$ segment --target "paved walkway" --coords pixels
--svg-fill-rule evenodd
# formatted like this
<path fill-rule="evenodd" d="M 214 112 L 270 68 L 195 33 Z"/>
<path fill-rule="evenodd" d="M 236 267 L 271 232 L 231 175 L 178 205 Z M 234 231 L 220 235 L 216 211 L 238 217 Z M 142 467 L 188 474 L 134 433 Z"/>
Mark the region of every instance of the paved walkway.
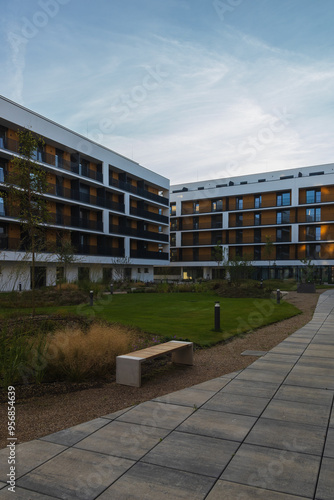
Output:
<path fill-rule="evenodd" d="M 17 469 L 16 496 L 7 490 L 8 450 L 0 450 L 0 499 L 100 499 L 175 500 L 179 499 L 238 500 L 299 500 L 303 499 L 334 500 L 334 419 L 333 406 L 334 384 L 334 290 L 321 295 L 312 321 L 241 372 L 223 376 L 192 387 L 21 445 L 17 447 Z"/>

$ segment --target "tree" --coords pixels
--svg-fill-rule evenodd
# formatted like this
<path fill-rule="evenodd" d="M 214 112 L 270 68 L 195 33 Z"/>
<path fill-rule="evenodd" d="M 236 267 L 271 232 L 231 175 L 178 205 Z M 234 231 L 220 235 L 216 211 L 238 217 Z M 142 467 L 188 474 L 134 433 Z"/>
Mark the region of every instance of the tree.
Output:
<path fill-rule="evenodd" d="M 237 256 L 233 257 L 235 258 L 230 258 L 226 263 L 227 270 L 229 275 L 229 279 L 234 286 L 239 286 L 242 280 L 250 278 L 253 272 L 253 267 L 252 262 L 244 258 Z"/>
<path fill-rule="evenodd" d="M 265 245 L 264 249 L 266 260 L 268 260 L 269 266 L 269 276 L 268 276 L 270 279 L 271 258 L 272 259 L 274 248 L 274 244 L 270 235 L 265 235 Z"/>
<path fill-rule="evenodd" d="M 216 262 L 217 262 L 218 267 L 223 264 L 223 262 L 225 259 L 225 254 L 224 249 L 221 243 L 221 241 L 218 241 L 218 242 L 212 251 L 212 259 Z"/>
<path fill-rule="evenodd" d="M 113 275 L 114 280 L 119 281 L 123 281 L 125 278 L 125 268 L 129 266 L 131 263 L 131 259 L 127 257 L 116 257 L 112 259 Z"/>
<path fill-rule="evenodd" d="M 48 192 L 47 172 L 40 167 L 34 160 L 36 151 L 44 145 L 43 139 L 34 135 L 30 130 L 24 129 L 18 131 L 19 147 L 19 156 L 12 157 L 9 171 L 6 183 L 8 189 L 7 196 L 13 207 L 13 215 L 19 219 L 24 237 L 24 241 L 21 242 L 23 248 L 26 252 L 31 254 L 31 277 L 32 299 L 32 314 L 35 315 L 35 266 L 37 252 L 43 250 L 40 243 L 44 241 L 44 233 L 45 225 L 49 220 L 49 214 L 47 206 L 47 201 L 43 195 Z"/>
<path fill-rule="evenodd" d="M 75 255 L 76 251 L 75 247 L 73 246 L 69 237 L 65 233 L 61 233 L 59 236 L 59 241 L 55 248 L 54 253 L 56 257 L 57 262 L 59 262 L 64 270 L 64 274 L 63 278 L 66 283 L 67 273 L 68 266 L 81 259 Z M 61 287 L 61 281 L 59 281 L 60 289 Z"/>
<path fill-rule="evenodd" d="M 303 265 L 302 270 L 302 276 L 301 278 L 303 283 L 313 283 L 314 281 L 314 277 L 315 265 L 313 264 L 311 259 L 310 259 L 305 258 L 300 260 Z"/>

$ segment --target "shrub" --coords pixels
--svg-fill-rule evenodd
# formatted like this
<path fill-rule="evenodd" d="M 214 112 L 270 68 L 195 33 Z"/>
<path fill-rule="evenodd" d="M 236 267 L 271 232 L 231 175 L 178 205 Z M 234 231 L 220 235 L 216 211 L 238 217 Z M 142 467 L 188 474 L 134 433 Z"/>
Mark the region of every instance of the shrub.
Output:
<path fill-rule="evenodd" d="M 94 323 L 86 333 L 78 328 L 61 330 L 56 332 L 48 337 L 46 352 L 46 357 L 48 361 L 48 378 L 60 380 L 81 381 L 90 378 L 106 377 L 114 373 L 116 361 L 116 356 L 129 352 L 134 333 L 130 330 L 119 325 L 108 325 L 100 323 Z"/>

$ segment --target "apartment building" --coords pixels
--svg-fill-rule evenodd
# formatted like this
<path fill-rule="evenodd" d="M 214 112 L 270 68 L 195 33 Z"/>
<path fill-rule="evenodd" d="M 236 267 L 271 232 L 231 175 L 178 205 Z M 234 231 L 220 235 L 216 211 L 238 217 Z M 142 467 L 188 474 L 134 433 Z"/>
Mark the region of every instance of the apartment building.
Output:
<path fill-rule="evenodd" d="M 153 280 L 153 266 L 169 264 L 169 180 L 118 154 L 76 133 L 5 98 L 0 98 L 0 291 L 31 288 L 31 256 L 24 247 L 21 227 L 5 195 L 6 187 L 4 183 L 11 167 L 11 159 L 19 154 L 17 130 L 28 129 L 44 139 L 44 147 L 35 151 L 35 161 L 47 171 L 49 188 L 46 195 L 50 217 L 44 231 L 45 245 L 37 257 L 36 285 L 52 285 L 65 273 L 55 254 L 48 251 L 50 241 L 56 244 L 59 238 L 67 238 L 75 249 L 75 260 L 66 271 L 66 279 L 72 281 L 85 278 L 93 280 L 118 278 L 122 273 L 127 278 L 149 281 Z"/>
<path fill-rule="evenodd" d="M 328 164 L 231 178 L 190 183 L 171 186 L 170 204 L 171 224 L 170 242 L 171 246 L 171 267 L 168 272 L 174 278 L 191 279 L 215 277 L 222 273 L 222 267 L 214 260 L 215 246 L 222 245 L 226 258 L 238 257 L 250 260 L 256 268 L 255 277 L 259 279 L 271 277 L 282 278 L 299 277 L 303 266 L 302 259 L 310 260 L 316 266 L 318 277 L 326 282 L 334 282 L 334 164 Z"/>

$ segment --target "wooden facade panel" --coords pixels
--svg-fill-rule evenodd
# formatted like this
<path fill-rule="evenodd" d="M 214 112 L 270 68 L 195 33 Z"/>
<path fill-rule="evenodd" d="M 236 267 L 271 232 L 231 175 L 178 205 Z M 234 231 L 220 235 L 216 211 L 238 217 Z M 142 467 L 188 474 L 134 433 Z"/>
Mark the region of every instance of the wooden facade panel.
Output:
<path fill-rule="evenodd" d="M 204 199 L 199 201 L 199 209 L 201 213 L 206 212 L 211 212 L 212 207 L 210 199 Z"/>
<path fill-rule="evenodd" d="M 321 225 L 321 240 L 334 240 L 334 224 L 329 224 L 327 225 Z"/>
<path fill-rule="evenodd" d="M 199 258 L 200 260 L 204 260 L 211 261 L 211 249 L 209 248 L 199 248 Z"/>
<path fill-rule="evenodd" d="M 334 206 L 332 205 L 321 206 L 321 220 L 324 221 L 333 221 L 334 219 Z"/>
<path fill-rule="evenodd" d="M 276 192 L 273 192 L 269 193 L 263 193 L 262 198 L 262 208 L 276 206 L 276 199 L 277 197 Z"/>
<path fill-rule="evenodd" d="M 253 226 L 254 224 L 254 213 L 252 212 L 244 212 L 243 215 L 243 226 Z"/>
<path fill-rule="evenodd" d="M 193 212 L 193 201 L 188 202 L 188 201 L 186 202 L 182 202 L 182 209 L 181 213 L 184 214 L 192 214 Z"/>
<path fill-rule="evenodd" d="M 235 210 L 236 208 L 236 198 L 234 197 L 229 197 L 228 200 L 228 209 L 231 210 Z"/>
<path fill-rule="evenodd" d="M 330 259 L 334 259 L 334 245 L 329 243 L 327 243 L 321 245 L 321 249 L 320 256 L 321 258 L 326 260 Z"/>
<path fill-rule="evenodd" d="M 182 245 L 189 246 L 193 244 L 193 233 L 182 233 Z"/>
<path fill-rule="evenodd" d="M 235 227 L 236 223 L 236 215 L 235 213 L 231 213 L 230 215 L 229 213 L 229 227 Z"/>
<path fill-rule="evenodd" d="M 206 228 L 211 227 L 211 216 L 209 215 L 204 215 L 199 218 L 199 226 L 200 230 L 201 228 L 205 229 Z"/>
<path fill-rule="evenodd" d="M 191 217 L 187 217 L 182 219 L 182 229 L 186 230 L 190 230 L 193 229 L 193 218 Z"/>
<path fill-rule="evenodd" d="M 254 230 L 248 229 L 244 229 L 243 232 L 243 243 L 253 243 L 254 241 Z"/>
<path fill-rule="evenodd" d="M 328 186 L 322 186 L 321 189 L 321 201 L 324 202 L 333 202 L 334 200 L 334 186 L 332 185 Z"/>
<path fill-rule="evenodd" d="M 247 195 L 243 196 L 243 208 L 245 209 L 249 209 L 254 208 L 254 195 L 252 194 Z"/>

